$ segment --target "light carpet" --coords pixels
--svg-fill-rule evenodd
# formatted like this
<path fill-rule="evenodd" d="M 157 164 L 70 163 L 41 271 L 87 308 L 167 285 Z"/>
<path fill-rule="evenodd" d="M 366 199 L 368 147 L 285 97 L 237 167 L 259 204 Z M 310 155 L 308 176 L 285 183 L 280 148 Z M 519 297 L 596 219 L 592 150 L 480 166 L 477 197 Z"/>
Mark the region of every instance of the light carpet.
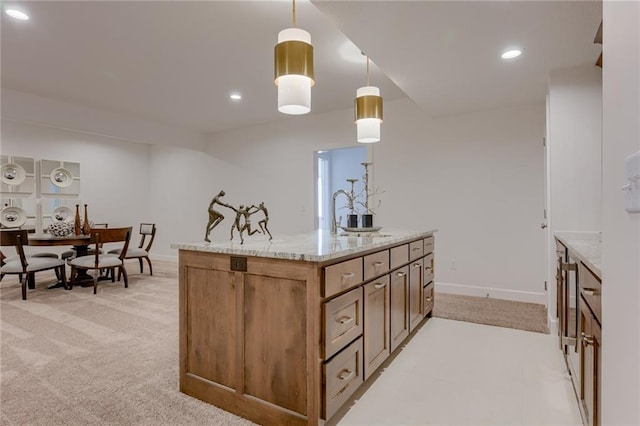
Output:
<path fill-rule="evenodd" d="M 61 288 L 47 290 L 46 285 L 56 281 L 54 274 L 40 273 L 36 275 L 37 289 L 28 291 L 28 300 L 21 301 L 19 282 L 15 277 L 6 276 L 0 284 L 0 366 L 0 425 L 251 425 L 248 421 L 181 393 L 179 389 L 178 356 L 178 300 L 177 267 L 175 263 L 153 261 L 154 277 L 139 274 L 137 262 L 128 263 L 129 289 L 124 289 L 122 282 L 100 282 L 97 295 L 92 294 L 93 288 L 74 287 L 70 292 Z"/>
<path fill-rule="evenodd" d="M 548 334 L 547 319 L 547 311 L 545 305 L 489 298 L 440 293 L 436 293 L 433 317 L 511 328 Z"/>

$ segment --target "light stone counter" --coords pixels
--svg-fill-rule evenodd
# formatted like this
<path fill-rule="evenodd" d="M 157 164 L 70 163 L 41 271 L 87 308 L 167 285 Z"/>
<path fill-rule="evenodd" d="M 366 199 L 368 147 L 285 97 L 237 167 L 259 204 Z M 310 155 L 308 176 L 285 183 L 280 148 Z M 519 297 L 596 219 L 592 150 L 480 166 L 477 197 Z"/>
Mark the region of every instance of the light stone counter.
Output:
<path fill-rule="evenodd" d="M 356 253 L 407 241 L 427 237 L 438 231 L 436 229 L 425 231 L 395 230 L 382 229 L 379 233 L 344 235 L 344 233 L 332 235 L 327 231 L 320 230 L 298 235 L 277 235 L 270 241 L 261 235 L 245 237 L 245 242 L 241 245 L 239 240 L 187 243 L 172 243 L 171 248 L 177 249 L 236 255 L 316 262 L 323 262 Z"/>
<path fill-rule="evenodd" d="M 594 273 L 601 279 L 601 253 L 602 237 L 601 233 L 595 232 L 558 232 L 554 233 L 555 237 L 569 249 L 571 256 L 580 260 Z"/>

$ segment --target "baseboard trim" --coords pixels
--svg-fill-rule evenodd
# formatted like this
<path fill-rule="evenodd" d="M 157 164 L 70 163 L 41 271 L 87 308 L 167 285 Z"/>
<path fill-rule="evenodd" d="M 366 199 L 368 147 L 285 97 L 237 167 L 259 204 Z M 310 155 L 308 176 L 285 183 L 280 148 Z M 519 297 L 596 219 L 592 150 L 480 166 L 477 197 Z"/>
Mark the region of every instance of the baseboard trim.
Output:
<path fill-rule="evenodd" d="M 459 284 L 436 282 L 435 289 L 437 292 L 470 296 L 481 297 L 489 297 L 499 299 L 540 304 L 546 306 L 546 302 L 547 298 L 545 293 L 538 293 L 487 287 L 472 286 Z"/>
<path fill-rule="evenodd" d="M 150 254 L 150 259 L 153 260 L 165 261 L 178 262 L 178 256 L 176 255 L 168 255 Z"/>

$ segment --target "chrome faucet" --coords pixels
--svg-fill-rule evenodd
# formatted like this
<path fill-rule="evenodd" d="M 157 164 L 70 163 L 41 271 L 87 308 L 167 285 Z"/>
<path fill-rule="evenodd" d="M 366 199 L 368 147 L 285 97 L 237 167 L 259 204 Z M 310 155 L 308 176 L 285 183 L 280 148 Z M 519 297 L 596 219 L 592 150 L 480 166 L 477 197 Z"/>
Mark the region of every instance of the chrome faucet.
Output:
<path fill-rule="evenodd" d="M 350 203 L 351 201 L 351 197 L 349 193 L 348 193 L 344 190 L 340 189 L 335 192 L 332 197 L 332 212 L 331 229 L 331 233 L 333 234 L 337 234 L 337 231 L 339 223 L 336 222 L 336 198 L 340 193 L 344 194 L 348 199 Z"/>

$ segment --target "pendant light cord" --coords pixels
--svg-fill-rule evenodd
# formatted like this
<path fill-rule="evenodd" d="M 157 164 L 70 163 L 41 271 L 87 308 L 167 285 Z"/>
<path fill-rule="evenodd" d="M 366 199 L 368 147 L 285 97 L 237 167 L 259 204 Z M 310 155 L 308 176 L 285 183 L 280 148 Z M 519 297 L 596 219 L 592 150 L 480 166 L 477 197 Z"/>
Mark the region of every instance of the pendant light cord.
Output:
<path fill-rule="evenodd" d="M 367 55 L 366 59 L 367 57 L 367 86 L 370 86 L 369 68 L 369 58 Z"/>
<path fill-rule="evenodd" d="M 293 0 L 292 13 L 292 27 L 295 28 L 296 28 L 296 7 L 295 0 Z"/>

